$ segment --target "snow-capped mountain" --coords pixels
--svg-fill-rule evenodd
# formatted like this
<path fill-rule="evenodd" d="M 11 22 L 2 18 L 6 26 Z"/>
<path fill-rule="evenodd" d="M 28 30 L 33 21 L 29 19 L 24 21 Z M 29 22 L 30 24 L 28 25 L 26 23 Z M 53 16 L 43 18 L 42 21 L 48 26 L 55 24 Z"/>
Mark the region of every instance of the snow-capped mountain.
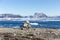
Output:
<path fill-rule="evenodd" d="M 11 14 L 0 14 L 0 18 L 19 18 L 23 16 Z"/>
<path fill-rule="evenodd" d="M 44 18 L 49 17 L 45 14 L 43 13 L 36 13 L 35 12 L 34 17 L 41 18 L 43 18 L 46 17 Z"/>
<path fill-rule="evenodd" d="M 46 14 L 42 13 L 36 13 L 33 15 L 28 16 L 24 16 L 12 14 L 7 13 L 9 14 L 0 14 L 0 20 L 28 20 L 26 19 L 31 20 L 40 20 L 53 19 L 59 19 L 60 17 L 60 16 L 56 16 L 50 17 L 52 16 L 47 16 Z"/>
<path fill-rule="evenodd" d="M 35 13 L 34 15 L 26 16 L 17 15 L 11 14 L 7 13 L 9 14 L 0 14 L 0 18 L 34 18 L 35 17 L 40 18 L 43 17 L 41 18 L 46 17 L 48 16 L 43 13 Z"/>

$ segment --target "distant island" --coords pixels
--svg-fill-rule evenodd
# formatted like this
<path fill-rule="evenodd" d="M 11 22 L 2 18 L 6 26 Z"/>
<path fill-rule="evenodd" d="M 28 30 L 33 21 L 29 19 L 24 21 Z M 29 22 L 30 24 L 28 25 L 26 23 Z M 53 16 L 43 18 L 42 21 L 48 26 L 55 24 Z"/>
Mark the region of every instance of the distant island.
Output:
<path fill-rule="evenodd" d="M 8 13 L 4 13 L 6 14 L 0 14 L 0 20 L 22 20 L 20 19 L 25 20 L 27 19 L 32 20 L 40 20 L 43 19 L 41 20 L 52 19 L 56 19 L 60 20 L 60 16 L 49 16 L 43 13 L 34 13 L 34 15 L 26 16 L 19 15 Z"/>
<path fill-rule="evenodd" d="M 52 16 L 47 16 L 46 14 L 42 13 L 34 13 L 34 15 L 26 16 L 17 15 L 9 13 L 4 13 L 6 14 L 0 14 L 0 18 L 7 18 L 5 17 L 10 18 L 47 18 Z M 60 18 L 60 16 L 55 16 L 56 19 L 56 17 Z M 53 15 L 53 17 L 54 17 L 54 16 Z"/>

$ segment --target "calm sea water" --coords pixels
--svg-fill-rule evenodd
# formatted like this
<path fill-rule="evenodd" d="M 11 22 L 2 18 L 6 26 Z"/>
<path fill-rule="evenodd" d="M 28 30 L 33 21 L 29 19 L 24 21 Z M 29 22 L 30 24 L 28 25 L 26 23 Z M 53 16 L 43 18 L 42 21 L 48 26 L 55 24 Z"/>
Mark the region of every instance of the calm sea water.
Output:
<path fill-rule="evenodd" d="M 60 21 L 30 21 L 30 23 L 38 23 L 38 25 L 31 25 L 32 27 L 41 28 L 60 28 Z M 25 22 L 26 21 L 0 21 L 0 27 L 12 28 L 16 28 L 21 27 L 19 26 Z"/>

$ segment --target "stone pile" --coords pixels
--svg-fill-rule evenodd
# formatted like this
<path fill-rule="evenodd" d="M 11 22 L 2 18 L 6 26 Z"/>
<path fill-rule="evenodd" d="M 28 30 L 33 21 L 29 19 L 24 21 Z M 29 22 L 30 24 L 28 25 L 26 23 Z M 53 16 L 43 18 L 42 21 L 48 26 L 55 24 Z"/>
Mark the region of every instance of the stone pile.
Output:
<path fill-rule="evenodd" d="M 28 29 L 32 27 L 31 26 L 28 20 L 27 21 L 23 23 L 20 27 L 20 28 L 24 28 Z"/>

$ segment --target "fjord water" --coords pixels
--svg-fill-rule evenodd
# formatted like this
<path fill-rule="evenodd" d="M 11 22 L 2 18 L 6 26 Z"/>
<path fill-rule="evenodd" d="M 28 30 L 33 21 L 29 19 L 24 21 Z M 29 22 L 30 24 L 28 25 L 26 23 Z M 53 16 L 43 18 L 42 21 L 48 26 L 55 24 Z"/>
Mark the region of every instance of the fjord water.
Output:
<path fill-rule="evenodd" d="M 60 21 L 30 21 L 30 23 L 38 23 L 38 25 L 31 25 L 32 27 L 39 28 L 60 28 Z M 11 28 L 19 28 L 21 24 L 22 24 L 26 21 L 0 21 L 0 27 Z"/>

